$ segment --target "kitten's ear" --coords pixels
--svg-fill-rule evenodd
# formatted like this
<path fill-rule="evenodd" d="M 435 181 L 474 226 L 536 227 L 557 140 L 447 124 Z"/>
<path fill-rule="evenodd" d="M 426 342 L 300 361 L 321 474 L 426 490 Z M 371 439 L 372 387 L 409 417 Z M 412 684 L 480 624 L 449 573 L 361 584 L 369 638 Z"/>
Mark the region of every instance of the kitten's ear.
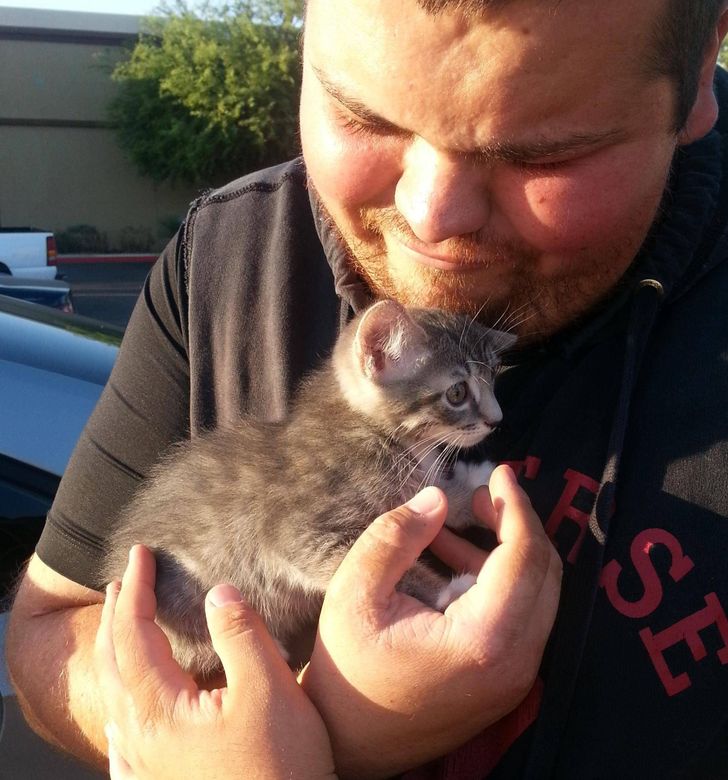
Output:
<path fill-rule="evenodd" d="M 512 348 L 517 343 L 517 336 L 511 333 L 494 329 L 490 329 L 491 340 L 494 349 L 497 355 L 505 352 Z"/>
<path fill-rule="evenodd" d="M 383 383 L 407 377 L 415 367 L 417 360 L 423 353 L 424 334 L 400 304 L 390 299 L 376 303 L 364 313 L 358 326 L 354 341 L 354 351 L 360 368 L 367 378 L 378 383 Z"/>

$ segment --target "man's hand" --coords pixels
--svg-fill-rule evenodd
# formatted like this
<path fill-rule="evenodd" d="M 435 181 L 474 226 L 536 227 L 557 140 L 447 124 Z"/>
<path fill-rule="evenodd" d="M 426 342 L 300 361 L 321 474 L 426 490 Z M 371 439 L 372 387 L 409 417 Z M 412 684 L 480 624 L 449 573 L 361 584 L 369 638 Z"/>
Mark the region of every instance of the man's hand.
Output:
<path fill-rule="evenodd" d="M 474 513 L 495 531 L 500 544 L 488 555 L 443 530 L 432 549 L 449 563 L 477 572 L 477 583 L 440 614 L 394 588 L 423 549 L 437 537 L 447 512 L 444 496 L 437 488 L 427 488 L 406 505 L 377 519 L 354 545 L 331 582 L 322 611 L 316 645 L 309 665 L 301 675 L 302 686 L 324 718 L 331 738 L 338 772 L 344 777 L 370 778 L 391 776 L 451 751 L 516 707 L 533 685 L 556 613 L 560 593 L 561 563 L 528 499 L 508 467 L 498 467 L 490 480 L 490 490 L 481 487 L 474 496 Z"/>
<path fill-rule="evenodd" d="M 119 591 L 117 582 L 109 586 L 96 643 L 96 667 L 110 719 L 108 730 L 111 780 L 155 780 L 208 777 L 217 779 L 248 778 L 317 780 L 335 777 L 330 744 L 321 718 L 296 681 L 258 615 L 240 600 L 240 593 L 230 585 L 218 585 L 210 591 L 205 605 L 214 648 L 221 659 L 227 679 L 227 688 L 201 691 L 193 679 L 175 663 L 166 637 L 154 621 L 156 602 L 154 591 L 155 568 L 153 555 L 143 547 L 134 547 Z"/>

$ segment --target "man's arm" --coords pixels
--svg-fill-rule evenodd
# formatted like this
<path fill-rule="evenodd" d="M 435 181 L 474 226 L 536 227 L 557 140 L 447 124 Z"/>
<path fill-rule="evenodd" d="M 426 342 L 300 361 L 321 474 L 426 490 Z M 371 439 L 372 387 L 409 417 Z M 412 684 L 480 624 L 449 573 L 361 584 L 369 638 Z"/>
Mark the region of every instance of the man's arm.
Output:
<path fill-rule="evenodd" d="M 96 684 L 93 663 L 93 646 L 101 615 L 102 594 L 84 587 L 58 574 L 43 563 L 36 555 L 32 557 L 21 583 L 10 618 L 6 639 L 6 650 L 8 670 L 20 705 L 31 727 L 45 739 L 99 768 L 106 768 L 106 738 L 103 730 L 106 718 Z"/>

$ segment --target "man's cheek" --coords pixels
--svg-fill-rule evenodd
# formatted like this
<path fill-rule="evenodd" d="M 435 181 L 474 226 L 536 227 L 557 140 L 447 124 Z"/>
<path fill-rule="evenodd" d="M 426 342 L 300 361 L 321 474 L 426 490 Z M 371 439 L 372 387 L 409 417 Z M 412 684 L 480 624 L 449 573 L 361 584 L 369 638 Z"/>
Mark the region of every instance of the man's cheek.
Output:
<path fill-rule="evenodd" d="M 359 208 L 363 206 L 390 205 L 392 201 L 397 179 L 400 174 L 400 152 L 395 145 L 386 141 L 354 135 L 339 127 L 322 111 L 303 111 L 302 116 L 301 131 L 303 150 L 308 172 L 318 190 L 330 208 Z"/>
<path fill-rule="evenodd" d="M 551 175 L 532 179 L 510 190 L 508 203 L 503 204 L 511 224 L 521 239 L 534 248 L 547 252 L 575 251 L 608 243 L 633 223 L 635 206 L 626 195 L 624 184 L 610 181 L 610 177 L 598 179 L 583 180 L 565 176 Z"/>
<path fill-rule="evenodd" d="M 365 144 L 348 141 L 333 140 L 327 147 L 328 153 L 323 161 L 319 161 L 315 181 L 320 190 L 325 190 L 329 198 L 333 199 L 341 206 L 347 208 L 359 208 L 363 206 L 389 206 L 393 202 L 394 192 L 398 175 L 398 164 L 396 156 L 389 152 L 373 149 Z"/>

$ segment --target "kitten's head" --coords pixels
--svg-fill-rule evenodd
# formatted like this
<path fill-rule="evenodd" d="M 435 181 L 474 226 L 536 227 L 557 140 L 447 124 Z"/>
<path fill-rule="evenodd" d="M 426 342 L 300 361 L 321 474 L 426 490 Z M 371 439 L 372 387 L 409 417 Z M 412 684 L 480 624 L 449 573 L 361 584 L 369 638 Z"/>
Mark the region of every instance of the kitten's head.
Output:
<path fill-rule="evenodd" d="M 371 419 L 380 427 L 406 441 L 428 441 L 467 447 L 474 446 L 489 434 L 502 419 L 502 412 L 493 392 L 494 373 L 499 364 L 499 354 L 515 342 L 515 336 L 485 328 L 465 315 L 427 309 L 406 309 L 394 301 L 380 301 L 369 308 L 349 325 L 339 341 L 334 357 L 334 368 L 343 393 L 351 406 Z"/>

